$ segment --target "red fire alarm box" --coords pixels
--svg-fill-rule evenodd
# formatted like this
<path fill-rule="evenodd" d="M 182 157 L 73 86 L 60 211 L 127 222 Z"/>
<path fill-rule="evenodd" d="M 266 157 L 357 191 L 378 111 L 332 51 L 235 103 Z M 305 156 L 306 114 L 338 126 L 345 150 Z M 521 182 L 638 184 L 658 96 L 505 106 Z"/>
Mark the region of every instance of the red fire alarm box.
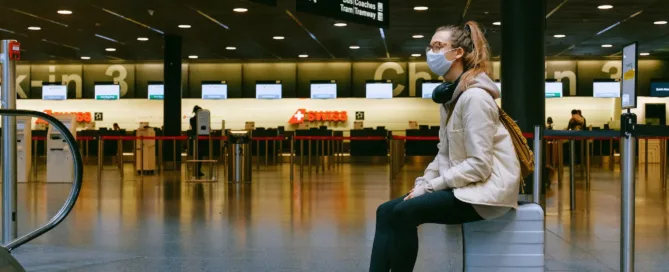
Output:
<path fill-rule="evenodd" d="M 17 61 L 20 60 L 20 43 L 16 41 L 12 41 L 10 42 L 9 43 L 9 59 Z"/>

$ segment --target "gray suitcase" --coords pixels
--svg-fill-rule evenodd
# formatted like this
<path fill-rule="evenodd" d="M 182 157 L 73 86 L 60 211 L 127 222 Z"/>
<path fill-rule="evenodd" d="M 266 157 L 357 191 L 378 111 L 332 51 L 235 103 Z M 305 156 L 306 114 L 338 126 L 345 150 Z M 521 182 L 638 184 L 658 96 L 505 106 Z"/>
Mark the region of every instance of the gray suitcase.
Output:
<path fill-rule="evenodd" d="M 533 203 L 521 203 L 518 210 L 512 210 L 504 216 L 495 219 L 463 224 L 464 254 L 464 260 L 463 271 L 468 272 L 531 272 L 544 271 L 544 228 L 544 212 L 540 205 Z"/>

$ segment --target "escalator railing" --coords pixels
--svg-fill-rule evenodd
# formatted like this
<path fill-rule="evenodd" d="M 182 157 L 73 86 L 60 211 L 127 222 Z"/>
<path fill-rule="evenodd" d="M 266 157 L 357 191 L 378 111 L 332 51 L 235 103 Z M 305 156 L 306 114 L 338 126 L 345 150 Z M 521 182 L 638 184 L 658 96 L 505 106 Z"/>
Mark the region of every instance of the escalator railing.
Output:
<path fill-rule="evenodd" d="M 10 252 L 15 249 L 35 239 L 51 230 L 61 223 L 68 215 L 72 210 L 77 200 L 80 193 L 83 181 L 83 164 L 79 148 L 74 137 L 66 126 L 55 118 L 51 116 L 41 112 L 26 110 L 20 110 L 0 109 L 0 116 L 27 116 L 36 117 L 45 120 L 62 134 L 66 142 L 69 146 L 74 160 L 74 180 L 69 194 L 62 208 L 58 211 L 56 215 L 44 225 L 2 246 Z"/>

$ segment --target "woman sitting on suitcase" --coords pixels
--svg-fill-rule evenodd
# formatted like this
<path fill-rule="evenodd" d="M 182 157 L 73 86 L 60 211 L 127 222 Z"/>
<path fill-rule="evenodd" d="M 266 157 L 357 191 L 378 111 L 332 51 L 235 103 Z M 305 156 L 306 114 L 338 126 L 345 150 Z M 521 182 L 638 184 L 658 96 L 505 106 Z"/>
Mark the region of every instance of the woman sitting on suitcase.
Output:
<path fill-rule="evenodd" d="M 469 22 L 462 26 L 445 26 L 437 29 L 427 50 L 427 62 L 430 69 L 438 75 L 443 75 L 445 82 L 434 90 L 432 97 L 435 103 L 440 104 L 441 122 L 439 136 L 438 155 L 428 166 L 423 176 L 416 179 L 413 190 L 406 195 L 380 205 L 377 210 L 376 230 L 371 259 L 370 271 L 396 272 L 413 271 L 418 251 L 417 226 L 425 223 L 458 224 L 500 217 L 517 206 L 521 169 L 510 134 L 499 119 L 499 109 L 494 100 L 500 96 L 500 92 L 490 77 L 489 46 L 477 22 Z"/>

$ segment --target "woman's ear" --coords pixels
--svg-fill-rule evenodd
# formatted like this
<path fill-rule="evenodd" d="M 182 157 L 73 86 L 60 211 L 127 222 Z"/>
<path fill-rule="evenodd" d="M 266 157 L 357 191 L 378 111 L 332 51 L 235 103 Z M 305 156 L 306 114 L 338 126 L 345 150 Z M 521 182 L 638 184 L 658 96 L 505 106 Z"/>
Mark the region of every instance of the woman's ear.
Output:
<path fill-rule="evenodd" d="M 463 57 L 465 52 L 464 49 L 460 48 L 458 48 L 455 50 L 456 54 L 456 58 L 459 59 Z"/>

